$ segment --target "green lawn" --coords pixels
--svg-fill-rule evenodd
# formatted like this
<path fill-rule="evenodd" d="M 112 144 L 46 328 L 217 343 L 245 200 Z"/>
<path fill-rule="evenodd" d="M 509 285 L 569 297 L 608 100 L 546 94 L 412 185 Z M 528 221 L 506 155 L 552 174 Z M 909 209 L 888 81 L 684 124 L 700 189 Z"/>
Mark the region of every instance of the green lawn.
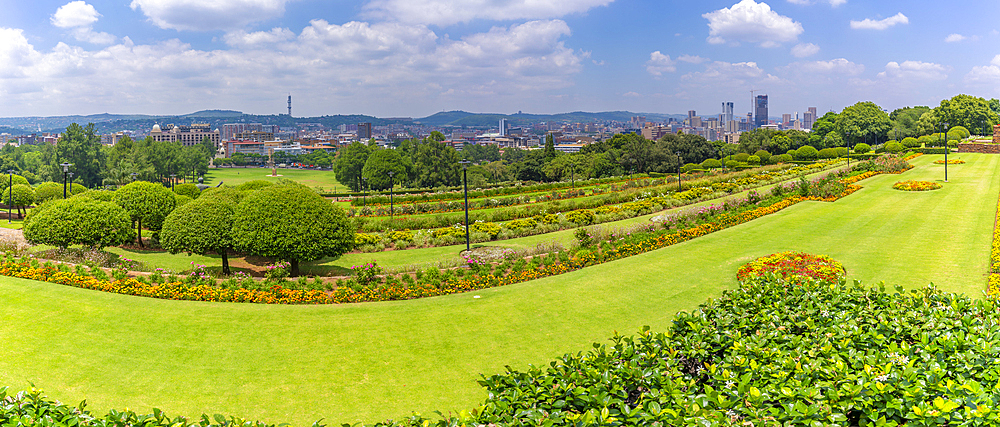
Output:
<path fill-rule="evenodd" d="M 829 255 L 844 263 L 851 278 L 917 287 L 933 282 L 945 290 L 980 295 L 984 286 L 1000 181 L 1000 156 L 963 154 L 967 164 L 949 167 L 951 182 L 938 192 L 906 193 L 890 189 L 897 179 L 940 179 L 943 167 L 928 164 L 942 156 L 924 156 L 912 162 L 919 167 L 903 175 L 882 175 L 861 182 L 865 188 L 835 203 L 805 202 L 758 220 L 667 248 L 568 274 L 501 288 L 421 300 L 338 306 L 273 306 L 166 301 L 102 293 L 19 279 L 0 279 L 0 384 L 26 389 L 29 380 L 60 400 L 73 403 L 86 398 L 94 409 L 123 408 L 146 411 L 155 406 L 176 414 L 222 413 L 300 425 L 324 418 L 327 425 L 403 416 L 409 413 L 470 409 L 485 397 L 476 380 L 480 375 L 501 372 L 506 364 L 521 369 L 530 363 L 545 364 L 561 353 L 584 351 L 616 332 L 634 333 L 644 324 L 663 331 L 676 311 L 687 310 L 733 286 L 737 266 L 755 257 L 789 249 Z"/>
<path fill-rule="evenodd" d="M 227 185 L 237 185 L 252 180 L 277 180 L 282 178 L 294 180 L 312 188 L 318 188 L 325 192 L 335 192 L 350 191 L 347 187 L 338 182 L 333 171 L 326 171 L 299 169 L 278 169 L 278 177 L 270 177 L 271 172 L 270 168 L 249 167 L 245 168 L 239 167 L 224 167 L 215 169 L 211 168 L 205 176 L 205 184 L 216 186 L 222 181 Z"/>

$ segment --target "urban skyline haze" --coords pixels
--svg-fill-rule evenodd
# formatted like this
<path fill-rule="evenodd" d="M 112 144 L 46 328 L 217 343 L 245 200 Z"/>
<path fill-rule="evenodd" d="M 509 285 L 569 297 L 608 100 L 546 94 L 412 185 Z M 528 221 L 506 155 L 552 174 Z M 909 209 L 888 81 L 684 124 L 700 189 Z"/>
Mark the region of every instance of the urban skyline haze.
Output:
<path fill-rule="evenodd" d="M 364 114 L 382 117 L 424 117 L 440 111 L 555 113 L 574 111 L 625 111 L 675 114 L 694 109 L 701 115 L 718 115 L 723 102 L 733 102 L 737 118 L 751 111 L 751 89 L 768 96 L 770 116 L 804 111 L 814 105 L 821 113 L 870 99 L 888 110 L 909 105 L 932 105 L 961 92 L 984 97 L 1000 97 L 1000 26 L 994 22 L 1000 3 L 977 1 L 951 3 L 841 0 L 701 1 L 612 0 L 512 1 L 478 0 L 209 0 L 45 1 L 7 2 L 0 20 L 0 116 L 41 116 L 100 113 L 183 114 L 206 109 L 233 109 L 255 114 L 284 114 L 288 94 L 293 95 L 293 115 Z"/>

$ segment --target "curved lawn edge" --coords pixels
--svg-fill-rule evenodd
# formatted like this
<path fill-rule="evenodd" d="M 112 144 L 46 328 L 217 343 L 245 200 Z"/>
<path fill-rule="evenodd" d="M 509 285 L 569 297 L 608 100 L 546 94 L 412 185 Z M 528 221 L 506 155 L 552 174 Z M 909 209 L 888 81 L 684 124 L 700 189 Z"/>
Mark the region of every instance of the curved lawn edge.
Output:
<path fill-rule="evenodd" d="M 129 295 L 174 300 L 276 304 L 335 304 L 403 300 L 454 294 L 524 282 L 545 277 L 563 274 L 587 267 L 621 259 L 655 250 L 693 239 L 771 214 L 803 201 L 822 201 L 833 202 L 862 188 L 854 183 L 881 173 L 866 172 L 840 181 L 848 186 L 841 194 L 826 198 L 794 196 L 735 215 L 721 215 L 713 221 L 672 233 L 648 238 L 637 243 L 626 243 L 599 254 L 589 253 L 582 256 L 571 256 L 554 260 L 551 254 L 537 267 L 500 276 L 489 273 L 472 277 L 447 280 L 436 284 L 422 283 L 385 285 L 376 289 L 365 288 L 357 290 L 344 286 L 331 291 L 289 289 L 276 285 L 267 290 L 221 288 L 204 284 L 188 284 L 181 281 L 154 285 L 132 277 L 112 280 L 101 280 L 51 266 L 39 266 L 37 260 L 15 260 L 9 256 L 0 263 L 0 275 L 42 281 L 93 290 Z M 916 155 L 903 160 L 913 159 Z"/>

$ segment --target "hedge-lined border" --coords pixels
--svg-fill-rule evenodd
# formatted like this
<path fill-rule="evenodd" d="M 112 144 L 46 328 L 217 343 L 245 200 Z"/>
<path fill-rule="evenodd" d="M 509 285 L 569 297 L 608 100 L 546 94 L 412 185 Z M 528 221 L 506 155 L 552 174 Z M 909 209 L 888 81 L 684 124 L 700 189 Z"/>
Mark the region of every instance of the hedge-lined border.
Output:
<path fill-rule="evenodd" d="M 987 296 L 995 297 L 1000 295 L 1000 198 L 998 198 L 997 213 L 996 211 L 993 236 L 991 249 L 989 273 L 987 283 Z"/>
<path fill-rule="evenodd" d="M 680 243 L 772 214 L 803 201 L 820 201 L 833 202 L 862 188 L 854 183 L 881 173 L 869 171 L 840 181 L 847 185 L 841 194 L 825 198 L 796 196 L 783 199 L 768 206 L 764 206 L 734 215 L 720 215 L 714 221 L 668 234 L 651 236 L 637 243 L 624 243 L 598 255 L 594 253 L 570 257 L 568 262 L 558 262 L 498 277 L 492 274 L 467 278 L 452 279 L 438 286 L 427 284 L 395 285 L 357 291 L 345 285 L 330 292 L 315 290 L 294 290 L 275 285 L 266 290 L 229 289 L 203 285 L 188 285 L 181 282 L 150 284 L 128 277 L 121 280 L 101 280 L 48 266 L 39 266 L 26 261 L 15 261 L 9 257 L 0 263 L 0 275 L 48 282 L 88 289 L 128 295 L 177 300 L 279 304 L 334 304 L 411 299 L 452 294 L 513 284 L 566 273 L 590 266 L 621 259 Z"/>

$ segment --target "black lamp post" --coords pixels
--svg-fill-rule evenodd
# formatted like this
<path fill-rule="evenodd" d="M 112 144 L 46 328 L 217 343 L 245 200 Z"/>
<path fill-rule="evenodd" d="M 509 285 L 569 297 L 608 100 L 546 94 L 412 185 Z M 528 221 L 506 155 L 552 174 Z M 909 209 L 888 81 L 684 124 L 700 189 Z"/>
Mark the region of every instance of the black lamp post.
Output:
<path fill-rule="evenodd" d="M 66 187 L 67 182 L 68 168 L 73 165 L 72 164 L 63 162 L 65 163 L 60 164 L 61 167 L 62 165 L 64 176 L 64 199 L 67 198 L 67 194 Z"/>
<path fill-rule="evenodd" d="M 393 179 L 394 171 L 389 171 L 388 174 L 390 178 L 390 219 L 392 219 L 394 214 L 393 203 L 393 189 L 394 183 Z"/>
<path fill-rule="evenodd" d="M 176 176 L 176 174 L 170 174 L 170 185 L 171 191 L 174 191 L 174 184 Z"/>
<path fill-rule="evenodd" d="M 11 224 L 11 205 L 13 204 L 12 193 L 12 178 L 14 170 L 10 169 L 12 170 L 8 170 L 9 175 L 8 198 L 8 223 Z"/>
<path fill-rule="evenodd" d="M 464 202 L 465 212 L 465 225 L 466 231 L 467 253 L 470 249 L 470 238 L 469 225 L 468 202 L 467 175 L 467 167 L 471 162 L 467 160 L 463 160 L 459 162 L 463 168 L 463 182 L 465 198 L 465 204 Z"/>
<path fill-rule="evenodd" d="M 675 155 L 676 153 L 678 160 L 678 192 L 682 192 L 681 181 L 681 172 L 682 158 L 680 153 L 676 151 Z"/>
<path fill-rule="evenodd" d="M 948 182 L 948 151 L 950 151 L 948 146 L 947 133 L 948 122 L 941 122 L 942 128 L 942 136 L 944 140 L 944 150 L 945 148 L 944 157 L 944 182 Z"/>
<path fill-rule="evenodd" d="M 69 187 L 71 190 L 73 183 L 75 174 L 73 172 L 69 172 L 68 174 L 69 180 Z M 69 191 L 72 192 L 72 190 Z"/>
<path fill-rule="evenodd" d="M 130 174 L 132 178 L 132 182 L 135 182 L 137 178 L 137 173 L 134 172 Z"/>
<path fill-rule="evenodd" d="M 362 177 L 362 181 L 363 201 L 363 207 L 366 207 L 367 185 L 367 180 L 369 180 L 365 177 Z"/>
<path fill-rule="evenodd" d="M 847 152 L 848 150 L 847 157 L 847 170 L 850 171 L 850 131 L 845 131 L 845 135 L 847 139 Z"/>

